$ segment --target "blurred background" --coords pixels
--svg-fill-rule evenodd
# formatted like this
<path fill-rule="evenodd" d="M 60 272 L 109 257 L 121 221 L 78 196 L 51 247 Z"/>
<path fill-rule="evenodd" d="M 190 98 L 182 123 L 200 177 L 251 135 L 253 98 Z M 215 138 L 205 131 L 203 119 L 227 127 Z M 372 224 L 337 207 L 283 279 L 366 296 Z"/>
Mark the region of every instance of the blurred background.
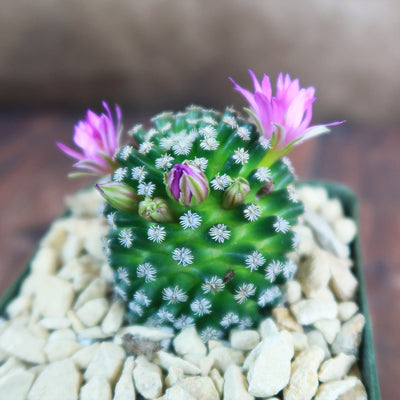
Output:
<path fill-rule="evenodd" d="M 122 106 L 125 127 L 147 120 L 149 116 L 165 109 L 178 110 L 193 102 L 218 108 L 233 104 L 238 108 L 245 104 L 227 79 L 230 75 L 243 86 L 251 86 L 247 68 L 253 69 L 260 78 L 265 71 L 274 82 L 280 70 L 299 78 L 302 86 L 316 86 L 318 99 L 314 107 L 314 123 L 347 119 L 347 124 L 334 128 L 331 134 L 304 145 L 292 154 L 300 179 L 330 179 L 349 185 L 356 191 L 361 203 L 361 234 L 370 308 L 374 331 L 378 370 L 383 398 L 400 398 L 399 342 L 400 280 L 399 268 L 400 252 L 397 240 L 400 234 L 399 198 L 400 100 L 400 3 L 395 0 L 352 0 L 345 2 L 330 0 L 219 0 L 84 0 L 53 1 L 49 0 L 2 0 L 0 16 L 0 179 L 1 241 L 0 295 L 32 255 L 39 239 L 53 219 L 62 212 L 64 196 L 90 182 L 65 179 L 73 163 L 53 145 L 56 140 L 70 144 L 74 124 L 83 117 L 87 108 L 100 112 L 102 99 Z"/>

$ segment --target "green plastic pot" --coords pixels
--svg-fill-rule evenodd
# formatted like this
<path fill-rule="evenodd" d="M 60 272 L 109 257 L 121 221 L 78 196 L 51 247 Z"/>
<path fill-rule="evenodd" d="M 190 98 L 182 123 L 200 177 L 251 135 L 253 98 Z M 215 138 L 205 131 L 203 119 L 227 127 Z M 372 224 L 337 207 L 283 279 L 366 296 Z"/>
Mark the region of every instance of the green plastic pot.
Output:
<path fill-rule="evenodd" d="M 365 325 L 363 333 L 360 351 L 360 361 L 359 363 L 362 375 L 362 379 L 367 391 L 369 400 L 381 400 L 376 368 L 375 358 L 371 325 L 368 310 L 367 299 L 359 236 L 357 236 L 351 246 L 352 257 L 354 262 L 354 270 L 359 282 L 358 301 L 361 311 L 365 317 Z M 355 194 L 347 187 L 333 182 L 317 181 L 301 182 L 299 186 L 307 185 L 324 187 L 328 192 L 330 197 L 338 198 L 342 204 L 346 215 L 354 219 L 359 226 L 359 203 Z M 4 314 L 7 304 L 16 296 L 23 281 L 29 272 L 30 261 L 22 272 L 6 291 L 0 301 L 0 315 Z"/>

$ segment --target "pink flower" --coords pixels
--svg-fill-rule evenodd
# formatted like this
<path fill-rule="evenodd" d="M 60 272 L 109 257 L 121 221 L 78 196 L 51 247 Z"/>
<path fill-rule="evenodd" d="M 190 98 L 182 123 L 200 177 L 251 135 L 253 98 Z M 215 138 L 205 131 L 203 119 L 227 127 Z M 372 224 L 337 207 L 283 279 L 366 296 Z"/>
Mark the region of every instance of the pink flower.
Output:
<path fill-rule="evenodd" d="M 261 85 L 252 70 L 249 70 L 254 86 L 254 94 L 238 85 L 232 78 L 229 78 L 235 86 L 235 89 L 241 93 L 249 103 L 253 110 L 245 110 L 256 120 L 265 138 L 271 140 L 271 145 L 276 149 L 282 149 L 289 145 L 294 145 L 330 130 L 326 127 L 340 124 L 344 121 L 321 125 L 309 126 L 312 118 L 312 104 L 316 100 L 314 87 L 300 88 L 299 79 L 291 80 L 289 75 L 279 74 L 276 87 L 276 95 L 272 97 L 272 92 L 270 80 L 268 76 L 264 74 Z"/>
<path fill-rule="evenodd" d="M 171 169 L 169 173 L 165 174 L 165 184 L 170 195 L 177 201 L 186 206 L 202 203 L 205 200 L 208 194 L 208 182 L 203 172 L 197 167 L 186 162 L 181 163 L 183 164 L 175 164 Z"/>
<path fill-rule="evenodd" d="M 82 150 L 81 153 L 57 141 L 57 146 L 66 154 L 78 160 L 74 165 L 74 167 L 90 171 L 89 173 L 99 175 L 105 175 L 110 173 L 115 169 L 116 165 L 114 157 L 119 147 L 119 139 L 121 131 L 121 109 L 117 106 L 115 107 L 117 122 L 115 126 L 109 107 L 106 102 L 101 103 L 107 112 L 99 115 L 90 110 L 87 111 L 86 119 L 81 121 L 75 126 L 73 140 L 76 145 Z"/>

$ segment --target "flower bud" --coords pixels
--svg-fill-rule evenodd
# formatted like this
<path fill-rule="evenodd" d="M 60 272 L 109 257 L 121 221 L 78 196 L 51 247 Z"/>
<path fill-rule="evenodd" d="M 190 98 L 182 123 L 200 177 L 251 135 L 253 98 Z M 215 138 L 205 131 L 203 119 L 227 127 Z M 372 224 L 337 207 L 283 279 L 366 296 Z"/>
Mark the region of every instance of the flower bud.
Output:
<path fill-rule="evenodd" d="M 173 220 L 173 215 L 166 201 L 160 198 L 155 198 L 153 199 L 147 198 L 140 202 L 138 212 L 140 216 L 149 221 L 162 222 L 169 222 Z"/>
<path fill-rule="evenodd" d="M 234 208 L 236 206 L 244 203 L 247 196 L 250 191 L 250 187 L 248 182 L 244 177 L 239 177 L 235 179 L 226 190 L 224 194 L 223 204 L 223 208 L 228 209 Z"/>
<path fill-rule="evenodd" d="M 181 164 L 175 164 L 170 171 L 171 172 L 165 174 L 165 182 L 169 195 L 177 201 L 186 206 L 196 205 L 204 201 L 208 194 L 208 182 L 206 177 L 202 171 L 197 167 L 186 161 Z"/>
<path fill-rule="evenodd" d="M 113 207 L 121 211 L 136 212 L 138 208 L 139 199 L 134 189 L 126 184 L 111 182 L 113 183 L 98 184 L 95 186 L 105 200 Z"/>

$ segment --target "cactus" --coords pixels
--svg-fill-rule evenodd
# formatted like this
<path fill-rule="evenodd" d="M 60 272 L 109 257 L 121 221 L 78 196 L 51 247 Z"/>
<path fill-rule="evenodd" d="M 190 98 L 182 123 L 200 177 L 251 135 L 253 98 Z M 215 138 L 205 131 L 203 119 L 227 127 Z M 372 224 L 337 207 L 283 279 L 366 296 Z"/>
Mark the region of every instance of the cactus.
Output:
<path fill-rule="evenodd" d="M 117 106 L 115 124 L 107 103 L 102 102 L 107 113 L 98 115 L 89 110 L 85 120 L 75 126 L 74 141 L 81 153 L 61 143 L 56 144 L 62 151 L 77 160 L 74 166 L 81 171 L 72 175 L 93 174 L 98 175 L 111 174 L 111 181 L 96 186 L 107 202 L 104 212 L 111 227 L 105 243 L 105 252 L 115 273 L 114 292 L 128 304 L 129 322 L 168 325 L 178 330 L 194 323 L 201 332 L 204 341 L 224 336 L 233 327 L 246 328 L 258 323 L 282 298 L 281 285 L 294 276 L 297 266 L 285 255 L 296 247 L 299 238 L 290 229 L 304 209 L 290 185 L 294 178 L 289 160 L 284 156 L 303 141 L 329 131 L 328 127 L 342 122 L 310 126 L 315 88 L 301 88 L 297 79 L 292 81 L 289 75 L 279 74 L 274 97 L 268 76 L 264 75 L 261 84 L 249 69 L 254 85 L 254 94 L 240 86 L 230 78 L 236 90 L 246 98 L 251 108 L 244 108 L 255 124 L 248 122 L 229 107 L 222 113 L 196 106 L 188 107 L 184 112 L 160 114 L 152 119 L 153 125 L 148 130 L 137 124 L 130 132 L 132 143 L 120 148 L 121 112 Z"/>
<path fill-rule="evenodd" d="M 258 132 L 254 125 L 241 118 L 231 109 L 226 109 L 224 114 L 192 105 L 181 113 L 164 113 L 153 118 L 154 126 L 146 130 L 140 124 L 129 131 L 138 146 L 128 145 L 122 147 L 115 159 L 121 166 L 112 174 L 112 181 L 135 189 L 139 199 L 137 211 L 116 209 L 108 204 L 104 212 L 111 226 L 106 248 L 110 264 L 115 271 L 115 292 L 128 304 L 129 322 L 170 325 L 179 330 L 194 323 L 201 332 L 204 340 L 220 336 L 232 327 L 249 327 L 258 322 L 282 297 L 281 284 L 292 278 L 297 266 L 284 256 L 296 246 L 296 236 L 290 229 L 304 209 L 289 186 L 294 178 L 287 160 L 279 160 L 269 167 L 259 166 L 268 151 L 269 143 Z"/>

